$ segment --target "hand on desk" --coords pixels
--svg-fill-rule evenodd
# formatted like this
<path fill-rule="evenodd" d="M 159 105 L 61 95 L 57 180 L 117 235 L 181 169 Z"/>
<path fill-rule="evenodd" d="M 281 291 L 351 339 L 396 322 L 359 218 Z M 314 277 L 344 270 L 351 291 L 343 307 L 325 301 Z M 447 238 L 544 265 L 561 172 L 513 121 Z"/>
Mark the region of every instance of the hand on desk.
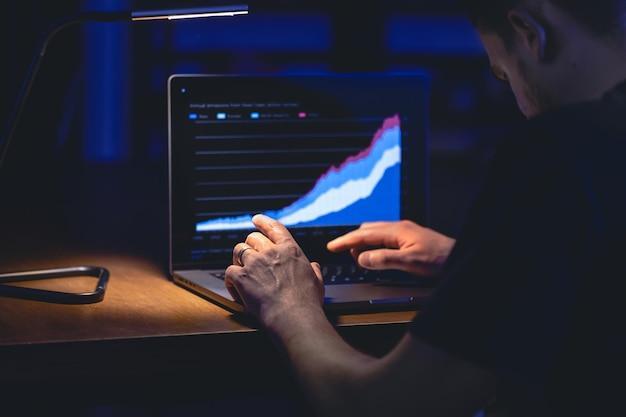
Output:
<path fill-rule="evenodd" d="M 233 265 L 227 269 L 225 282 L 227 287 L 235 299 L 243 304 L 248 312 L 257 317 L 266 328 L 272 329 L 280 318 L 287 316 L 316 314 L 322 311 L 324 293 L 323 278 L 319 264 L 310 262 L 284 225 L 263 215 L 254 216 L 253 222 L 259 231 L 249 235 L 245 243 L 241 243 L 236 246 L 233 253 Z"/>
<path fill-rule="evenodd" d="M 350 251 L 355 259 L 361 267 L 372 270 L 387 270 L 391 269 L 400 270 L 421 276 L 433 276 L 440 270 L 450 254 L 456 242 L 455 240 L 432 230 L 408 221 L 390 223 L 385 222 L 373 223 L 365 223 L 358 229 L 334 240 L 328 244 L 328 249 L 333 252 Z"/>

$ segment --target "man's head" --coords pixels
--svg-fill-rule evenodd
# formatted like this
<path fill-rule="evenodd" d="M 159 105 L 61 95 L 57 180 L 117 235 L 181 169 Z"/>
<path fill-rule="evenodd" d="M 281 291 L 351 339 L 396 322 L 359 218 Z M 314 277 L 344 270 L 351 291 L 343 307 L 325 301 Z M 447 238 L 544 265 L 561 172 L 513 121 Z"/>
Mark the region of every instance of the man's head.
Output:
<path fill-rule="evenodd" d="M 529 118 L 551 109 L 572 103 L 595 99 L 626 78 L 626 0 L 464 0 L 465 8 L 478 30 L 492 65 L 495 75 L 500 79 L 508 81 L 516 97 L 521 111 Z"/>

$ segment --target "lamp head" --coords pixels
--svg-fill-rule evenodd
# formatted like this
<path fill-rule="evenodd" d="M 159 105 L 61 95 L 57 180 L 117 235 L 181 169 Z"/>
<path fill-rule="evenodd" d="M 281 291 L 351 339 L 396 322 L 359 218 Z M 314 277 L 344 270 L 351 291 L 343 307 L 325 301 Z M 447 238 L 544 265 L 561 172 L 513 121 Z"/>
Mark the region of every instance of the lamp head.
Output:
<path fill-rule="evenodd" d="M 131 20 L 133 21 L 176 20 L 183 20 L 204 18 L 217 17 L 232 17 L 242 15 L 247 15 L 249 11 L 248 5 L 235 5 L 233 6 L 220 6 L 184 9 L 159 10 L 151 11 L 137 11 L 131 13 Z"/>

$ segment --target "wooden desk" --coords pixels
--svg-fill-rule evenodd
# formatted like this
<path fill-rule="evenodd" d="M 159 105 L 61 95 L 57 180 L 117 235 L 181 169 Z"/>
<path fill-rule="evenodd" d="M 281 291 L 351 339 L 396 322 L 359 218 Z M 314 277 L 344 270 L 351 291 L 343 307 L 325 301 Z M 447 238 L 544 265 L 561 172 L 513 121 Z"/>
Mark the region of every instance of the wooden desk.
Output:
<path fill-rule="evenodd" d="M 29 155 L 28 164 L 0 177 L 2 193 L 0 208 L 0 272 L 94 264 L 108 268 L 111 276 L 105 300 L 99 304 L 84 306 L 63 306 L 0 298 L 0 416 L 42 415 L 85 416 L 103 415 L 112 416 L 237 416 L 264 415 L 263 410 L 270 408 L 274 417 L 307 415 L 302 410 L 279 412 L 287 403 L 297 407 L 304 402 L 283 356 L 264 334 L 239 321 L 227 312 L 173 284 L 161 262 L 167 258 L 168 224 L 167 171 L 164 166 L 85 166 L 75 163 L 33 164 Z M 382 354 L 395 345 L 404 333 L 412 312 L 338 317 L 339 331 L 354 346 L 373 354 Z M 88 288 L 95 282 L 87 279 L 46 283 L 56 289 L 75 291 Z M 113 406 L 117 404 L 129 405 L 123 412 L 93 412 L 94 405 Z M 201 404 L 199 412 L 185 412 L 194 404 Z M 119 257 L 119 253 L 148 255 Z M 61 165 L 68 170 L 55 177 Z M 7 412 L 10 407 L 21 412 Z"/>
<path fill-rule="evenodd" d="M 115 385 L 118 395 L 125 396 L 132 385 L 134 399 L 139 395 L 136 387 L 144 387 L 144 395 L 154 398 L 156 384 L 171 396 L 171 380 L 188 380 L 187 390 L 202 375 L 218 375 L 203 382 L 204 395 L 209 384 L 214 389 L 227 390 L 235 385 L 240 393 L 245 380 L 252 392 L 259 393 L 258 381 L 262 381 L 266 390 L 273 385 L 292 386 L 287 365 L 266 336 L 243 323 L 224 310 L 173 284 L 162 269 L 145 259 L 110 255 L 85 255 L 61 258 L 53 261 L 3 263 L 4 271 L 77 265 L 97 265 L 109 268 L 111 275 L 105 300 L 98 304 L 83 306 L 66 306 L 0 298 L 0 388 L 14 392 L 40 384 L 49 394 L 55 390 L 83 389 L 82 397 L 106 385 L 108 390 Z M 342 335 L 360 349 L 375 354 L 382 354 L 398 341 L 415 313 L 404 312 L 348 316 L 336 318 Z M 93 279 L 77 279 L 35 284 L 70 291 L 81 291 L 94 285 Z M 268 379 L 283 381 L 268 384 Z"/>

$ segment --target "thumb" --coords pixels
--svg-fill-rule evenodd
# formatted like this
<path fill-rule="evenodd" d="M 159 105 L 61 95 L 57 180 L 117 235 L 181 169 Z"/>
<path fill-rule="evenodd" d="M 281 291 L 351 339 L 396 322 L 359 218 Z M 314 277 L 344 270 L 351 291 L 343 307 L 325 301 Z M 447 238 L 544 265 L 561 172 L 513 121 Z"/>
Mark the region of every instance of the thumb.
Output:
<path fill-rule="evenodd" d="M 366 269 L 375 270 L 386 270 L 393 269 L 404 270 L 410 262 L 406 253 L 399 250 L 389 249 L 379 249 L 377 250 L 372 250 L 361 253 L 358 257 L 357 261 L 360 266 Z"/>
<path fill-rule="evenodd" d="M 311 265 L 313 269 L 318 280 L 323 283 L 323 275 L 322 270 L 320 264 L 316 262 L 312 262 Z"/>
<path fill-rule="evenodd" d="M 320 297 L 322 304 L 324 301 L 325 291 L 323 275 L 322 270 L 320 264 L 316 262 L 312 262 L 311 265 L 314 272 L 320 284 Z"/>

